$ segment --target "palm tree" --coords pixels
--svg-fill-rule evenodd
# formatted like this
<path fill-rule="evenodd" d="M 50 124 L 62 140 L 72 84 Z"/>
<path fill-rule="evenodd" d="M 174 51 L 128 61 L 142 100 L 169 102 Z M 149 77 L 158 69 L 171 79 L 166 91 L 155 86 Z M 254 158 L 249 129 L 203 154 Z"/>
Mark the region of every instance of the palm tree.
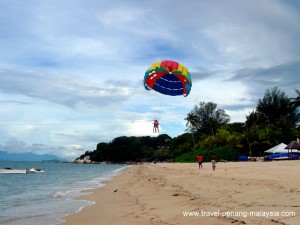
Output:
<path fill-rule="evenodd" d="M 300 108 L 300 91 L 296 89 L 295 90 L 295 91 L 298 96 L 295 98 L 291 98 L 292 102 L 291 100 L 291 104 L 292 108 L 296 110 L 299 106 Z"/>
<path fill-rule="evenodd" d="M 187 125 L 187 130 L 191 132 L 194 145 L 193 148 L 195 147 L 195 142 L 193 133 L 196 131 L 195 125 L 197 120 L 197 116 L 195 114 L 189 113 L 188 112 L 187 118 L 184 119 L 187 120 L 186 127 Z"/>

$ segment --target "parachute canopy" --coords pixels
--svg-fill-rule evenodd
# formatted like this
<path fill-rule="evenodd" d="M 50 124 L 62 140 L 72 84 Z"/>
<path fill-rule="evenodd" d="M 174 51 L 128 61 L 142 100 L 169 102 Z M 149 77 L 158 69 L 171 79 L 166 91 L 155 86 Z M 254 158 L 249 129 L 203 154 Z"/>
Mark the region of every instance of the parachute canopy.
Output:
<path fill-rule="evenodd" d="M 175 61 L 167 60 L 162 61 L 154 63 L 146 72 L 144 78 L 144 85 L 146 90 L 154 90 L 162 94 L 166 95 L 175 96 L 179 95 L 188 96 L 190 92 L 192 85 L 191 76 L 186 67 L 179 63 Z"/>

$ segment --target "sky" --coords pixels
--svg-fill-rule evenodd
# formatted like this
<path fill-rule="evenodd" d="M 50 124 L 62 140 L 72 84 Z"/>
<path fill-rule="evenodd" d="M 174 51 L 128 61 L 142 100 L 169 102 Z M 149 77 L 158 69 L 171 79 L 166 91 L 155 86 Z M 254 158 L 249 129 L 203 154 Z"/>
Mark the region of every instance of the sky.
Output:
<path fill-rule="evenodd" d="M 158 136 L 152 132 L 152 122 L 156 117 L 160 122 L 160 132 L 175 137 L 186 131 L 186 115 L 200 102 L 214 102 L 230 116 L 232 122 L 245 122 L 247 114 L 255 109 L 258 99 L 262 98 L 266 90 L 276 86 L 290 97 L 296 97 L 295 89 L 300 89 L 300 1 L 284 0 L 253 0 L 249 1 L 233 0 L 184 0 L 154 0 L 150 1 L 130 0 L 42 0 L 0 0 L 0 149 L 10 153 L 32 152 L 38 154 L 51 154 L 71 160 L 88 151 L 93 151 L 99 142 L 109 142 L 119 136 Z M 191 74 L 193 85 L 189 97 L 178 96 L 174 97 L 162 95 L 154 91 L 144 90 L 143 79 L 146 71 L 155 61 L 174 60 L 186 66 Z"/>

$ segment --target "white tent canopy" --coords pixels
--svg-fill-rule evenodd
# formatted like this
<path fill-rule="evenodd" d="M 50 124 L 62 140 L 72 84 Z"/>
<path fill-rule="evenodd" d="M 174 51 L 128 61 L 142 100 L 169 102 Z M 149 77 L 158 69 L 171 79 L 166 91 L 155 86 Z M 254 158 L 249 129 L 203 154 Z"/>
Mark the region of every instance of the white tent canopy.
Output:
<path fill-rule="evenodd" d="M 279 153 L 286 153 L 299 152 L 299 151 L 294 149 L 294 150 L 289 149 L 291 150 L 285 149 L 285 148 L 287 145 L 283 143 L 282 143 L 278 144 L 278 145 L 271 148 L 265 151 L 265 153 L 272 153 L 270 154 Z"/>
<path fill-rule="evenodd" d="M 286 153 L 289 151 L 286 149 L 285 148 L 287 145 L 283 143 L 281 143 L 265 151 L 265 153 L 273 153 L 271 154 L 276 153 Z"/>

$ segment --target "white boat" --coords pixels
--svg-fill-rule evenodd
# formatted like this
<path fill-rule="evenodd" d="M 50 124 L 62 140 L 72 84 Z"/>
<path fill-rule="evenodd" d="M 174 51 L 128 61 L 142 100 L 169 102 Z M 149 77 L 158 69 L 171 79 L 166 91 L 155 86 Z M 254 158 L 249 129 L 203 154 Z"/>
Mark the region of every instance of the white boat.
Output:
<path fill-rule="evenodd" d="M 2 168 L 4 169 L 0 169 L 0 174 L 25 174 L 27 173 L 27 169 L 18 169 L 6 168 Z"/>
<path fill-rule="evenodd" d="M 31 168 L 29 171 L 29 172 L 38 173 L 44 172 L 44 170 L 37 168 Z"/>

